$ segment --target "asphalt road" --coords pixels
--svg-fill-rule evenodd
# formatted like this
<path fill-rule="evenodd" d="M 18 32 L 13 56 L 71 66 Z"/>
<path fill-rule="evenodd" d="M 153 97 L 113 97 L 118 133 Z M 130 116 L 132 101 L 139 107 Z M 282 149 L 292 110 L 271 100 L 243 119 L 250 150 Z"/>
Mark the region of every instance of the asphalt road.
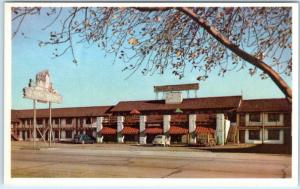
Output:
<path fill-rule="evenodd" d="M 291 155 L 286 155 L 253 154 L 241 153 L 217 153 L 197 150 L 191 151 L 178 150 L 176 151 L 166 151 L 162 148 L 161 150 L 153 150 L 146 147 L 140 147 L 133 150 L 124 145 L 103 149 L 91 149 L 87 147 L 82 148 L 67 146 L 57 146 L 51 149 L 43 148 L 39 150 L 16 148 L 12 148 L 12 160 L 11 165 L 13 178 L 20 177 L 61 177 L 66 178 L 70 177 L 99 178 L 284 178 L 291 177 Z"/>

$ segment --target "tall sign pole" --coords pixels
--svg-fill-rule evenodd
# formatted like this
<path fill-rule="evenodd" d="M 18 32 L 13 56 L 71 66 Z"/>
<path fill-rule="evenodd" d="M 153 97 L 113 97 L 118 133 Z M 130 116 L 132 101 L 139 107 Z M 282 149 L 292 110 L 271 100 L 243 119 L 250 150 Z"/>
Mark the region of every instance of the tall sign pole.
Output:
<path fill-rule="evenodd" d="M 36 121 L 36 102 L 50 103 L 49 104 L 49 124 L 50 128 L 49 133 L 49 147 L 51 147 L 52 137 L 52 117 L 51 106 L 53 102 L 55 103 L 59 103 L 62 101 L 62 97 L 53 89 L 48 70 L 46 70 L 40 72 L 36 74 L 36 80 L 34 84 L 32 79 L 29 80 L 29 82 L 28 87 L 23 88 L 23 97 L 25 98 L 32 99 L 33 101 L 33 144 L 35 149 L 36 147 L 36 126 L 37 128 Z"/>

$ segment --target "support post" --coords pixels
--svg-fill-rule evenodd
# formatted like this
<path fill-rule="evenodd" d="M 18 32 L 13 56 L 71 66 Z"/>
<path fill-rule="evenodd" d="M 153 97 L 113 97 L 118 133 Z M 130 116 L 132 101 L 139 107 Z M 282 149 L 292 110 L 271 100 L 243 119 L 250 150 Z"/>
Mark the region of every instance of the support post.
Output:
<path fill-rule="evenodd" d="M 224 145 L 225 139 L 225 127 L 224 129 L 225 121 L 224 114 L 217 114 L 216 117 L 216 133 L 215 137 L 216 141 L 216 144 L 220 145 Z"/>
<path fill-rule="evenodd" d="M 33 147 L 35 150 L 36 146 L 36 100 L 33 100 Z"/>
<path fill-rule="evenodd" d="M 103 136 L 101 135 L 101 131 L 103 128 L 103 119 L 105 118 L 101 117 L 97 117 L 96 120 L 96 142 L 99 143 L 103 143 Z"/>
<path fill-rule="evenodd" d="M 262 144 L 264 144 L 264 130 L 265 132 L 264 123 L 265 125 L 264 120 L 264 112 L 262 112 Z"/>
<path fill-rule="evenodd" d="M 118 143 L 124 143 L 124 136 L 122 135 L 122 131 L 124 127 L 124 123 L 123 125 L 124 120 L 124 116 L 118 116 L 117 119 L 117 137 Z"/>
<path fill-rule="evenodd" d="M 140 125 L 140 133 L 139 142 L 140 144 L 144 144 L 148 143 L 146 141 L 146 137 L 147 137 L 145 133 L 145 130 L 147 118 L 145 115 L 141 115 L 140 118 L 139 127 Z"/>
<path fill-rule="evenodd" d="M 59 131 L 58 136 L 58 141 L 60 141 L 61 137 L 61 119 L 60 118 L 56 118 L 58 119 L 58 130 L 59 128 L 58 133 Z"/>
<path fill-rule="evenodd" d="M 196 128 L 196 114 L 190 114 L 189 117 L 189 144 L 194 144 L 198 143 L 196 141 L 196 136 L 195 132 Z"/>
<path fill-rule="evenodd" d="M 163 115 L 163 134 L 167 136 L 169 135 L 170 123 L 171 119 L 171 115 Z"/>
<path fill-rule="evenodd" d="M 51 147 L 52 135 L 52 117 L 51 106 L 51 102 L 49 102 L 49 124 L 50 128 L 49 135 L 49 147 Z"/>
<path fill-rule="evenodd" d="M 239 130 L 240 126 L 239 123 L 240 125 L 240 116 L 238 112 L 236 115 L 236 122 L 237 128 L 236 139 L 235 140 L 237 141 L 235 141 L 238 145 L 240 142 L 239 138 L 239 134 L 240 128 Z"/>

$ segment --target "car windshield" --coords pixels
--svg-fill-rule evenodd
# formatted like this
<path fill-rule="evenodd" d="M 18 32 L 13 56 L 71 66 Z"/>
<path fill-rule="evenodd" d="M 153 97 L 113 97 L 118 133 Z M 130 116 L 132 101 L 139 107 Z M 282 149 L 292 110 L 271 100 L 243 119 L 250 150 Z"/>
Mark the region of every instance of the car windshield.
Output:
<path fill-rule="evenodd" d="M 161 136 L 157 136 L 154 138 L 162 138 L 164 136 L 159 135 Z"/>

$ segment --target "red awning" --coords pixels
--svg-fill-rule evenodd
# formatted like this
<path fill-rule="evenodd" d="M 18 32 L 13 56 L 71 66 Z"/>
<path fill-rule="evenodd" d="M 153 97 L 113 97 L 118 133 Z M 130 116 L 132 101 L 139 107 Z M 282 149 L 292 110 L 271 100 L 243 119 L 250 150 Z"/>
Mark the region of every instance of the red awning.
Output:
<path fill-rule="evenodd" d="M 134 127 L 124 127 L 122 131 L 122 134 L 138 134 L 139 133 L 139 129 Z"/>
<path fill-rule="evenodd" d="M 116 129 L 109 127 L 103 127 L 100 132 L 101 134 L 106 135 L 111 135 L 116 134 Z"/>
<path fill-rule="evenodd" d="M 160 127 L 149 127 L 145 129 L 145 134 L 163 134 L 163 129 Z"/>
<path fill-rule="evenodd" d="M 173 126 L 171 126 L 169 132 L 169 134 L 187 134 L 188 133 L 188 129 L 183 127 Z"/>
<path fill-rule="evenodd" d="M 214 129 L 205 127 L 197 126 L 195 132 L 197 134 L 204 134 L 209 133 L 213 133 L 216 131 Z"/>

